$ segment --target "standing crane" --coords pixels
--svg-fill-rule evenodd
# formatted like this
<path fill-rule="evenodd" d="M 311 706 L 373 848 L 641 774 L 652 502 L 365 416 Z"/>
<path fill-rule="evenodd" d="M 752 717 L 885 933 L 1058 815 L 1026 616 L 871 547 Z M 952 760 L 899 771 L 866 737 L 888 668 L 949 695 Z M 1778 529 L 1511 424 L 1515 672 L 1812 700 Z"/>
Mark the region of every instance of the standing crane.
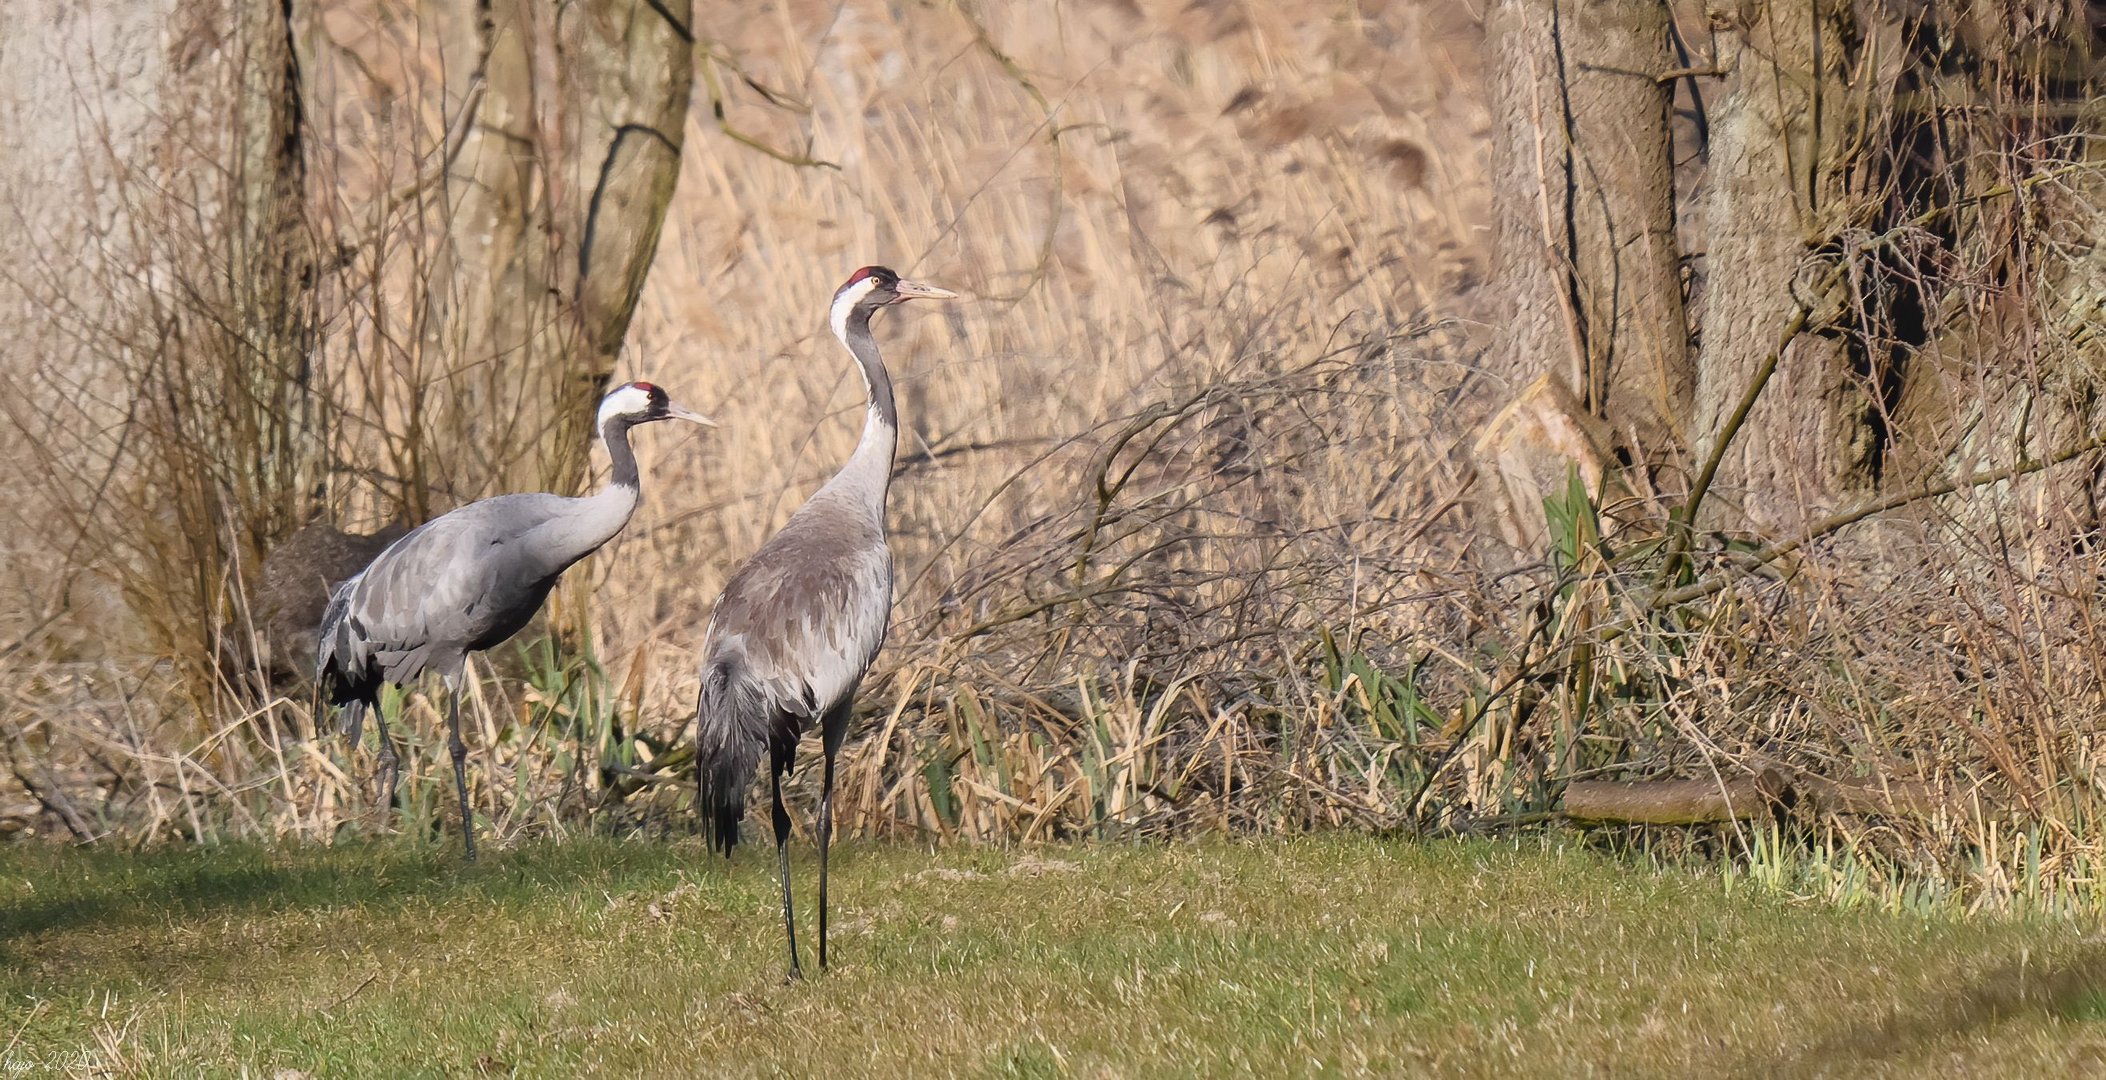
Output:
<path fill-rule="evenodd" d="M 898 432 L 893 389 L 868 323 L 878 309 L 915 298 L 950 299 L 956 293 L 903 279 L 886 267 L 858 269 L 834 295 L 830 326 L 854 359 L 867 387 L 868 406 L 860 441 L 847 463 L 732 575 L 717 602 L 705 635 L 697 711 L 697 802 L 711 848 L 728 856 L 736 844 L 747 793 L 763 747 L 770 755 L 773 818 L 792 980 L 800 977 L 787 847 L 791 823 L 780 791 L 783 777 L 793 767 L 797 741 L 815 720 L 821 728 L 824 770 L 817 829 L 819 852 L 819 967 L 827 967 L 827 869 L 836 756 L 848 730 L 856 688 L 883 643 L 890 612 L 893 571 L 886 535 L 885 506 Z"/>
<path fill-rule="evenodd" d="M 613 464 L 609 483 L 591 496 L 569 497 L 548 493 L 507 494 L 473 502 L 425 523 L 387 547 L 361 573 L 344 581 L 334 592 L 320 625 L 316 678 L 328 689 L 330 703 L 345 706 L 344 729 L 357 746 L 366 710 L 378 724 L 381 805 L 392 805 L 398 760 L 378 703 L 383 683 L 406 684 L 428 670 L 440 674 L 448 691 L 450 743 L 467 860 L 476 856 L 464 768 L 466 753 L 459 726 L 459 687 L 467 654 L 501 644 L 531 620 L 564 570 L 610 541 L 627 524 L 639 501 L 639 472 L 628 438 L 632 426 L 673 419 L 714 427 L 714 421 L 672 403 L 664 390 L 643 381 L 615 387 L 600 403 L 596 422 Z"/>

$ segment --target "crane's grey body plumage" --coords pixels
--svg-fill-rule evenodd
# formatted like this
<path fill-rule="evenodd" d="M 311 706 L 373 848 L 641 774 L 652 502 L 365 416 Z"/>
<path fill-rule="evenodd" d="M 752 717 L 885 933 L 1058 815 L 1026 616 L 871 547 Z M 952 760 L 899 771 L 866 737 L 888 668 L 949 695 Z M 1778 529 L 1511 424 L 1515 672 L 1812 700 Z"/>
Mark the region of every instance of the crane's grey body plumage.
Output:
<path fill-rule="evenodd" d="M 637 488 L 612 485 L 597 495 L 575 499 L 540 493 L 499 496 L 473 503 L 421 525 L 388 548 L 361 573 L 342 584 L 324 618 L 319 665 L 345 683 L 356 684 L 358 674 L 396 684 L 407 683 L 426 671 L 458 672 L 466 654 L 499 644 L 523 628 L 538 610 L 564 570 L 610 540 L 635 509 Z"/>
<path fill-rule="evenodd" d="M 847 464 L 729 578 L 705 632 L 697 713 L 697 803 L 711 848 L 728 856 L 737 844 L 748 791 L 764 750 L 770 761 L 772 808 L 792 978 L 799 973 L 786 846 L 790 824 L 781 796 L 781 778 L 793 767 L 797 742 L 814 724 L 821 728 L 824 773 L 817 834 L 820 853 L 819 963 L 827 966 L 827 867 L 835 758 L 849 726 L 855 691 L 884 642 L 892 597 L 893 571 L 883 515 L 899 429 L 891 383 L 868 327 L 876 308 L 918 296 L 945 298 L 953 293 L 902 280 L 885 268 L 864 268 L 835 294 L 832 328 L 856 361 L 870 399 L 862 436 Z"/>
<path fill-rule="evenodd" d="M 709 624 L 698 711 L 700 748 L 712 772 L 702 783 L 712 845 L 727 854 L 736 843 L 746 795 L 762 749 L 770 748 L 784 772 L 794 763 L 795 742 L 831 708 L 852 699 L 862 675 L 882 647 L 889 615 L 893 573 L 881 518 L 857 512 L 860 508 L 815 496 L 730 579 Z"/>
<path fill-rule="evenodd" d="M 420 525 L 384 550 L 364 571 L 340 584 L 325 611 L 319 633 L 317 670 L 332 703 L 345 706 L 344 728 L 356 744 L 366 711 L 379 719 L 378 696 L 383 683 L 407 684 L 426 672 L 438 672 L 448 687 L 450 739 L 468 857 L 474 856 L 458 718 L 458 690 L 467 654 L 497 645 L 522 629 L 534 616 L 564 571 L 614 538 L 631 517 L 639 500 L 639 477 L 627 433 L 633 424 L 671 418 L 708 422 L 671 404 L 659 389 L 640 383 L 619 387 L 602 402 L 600 428 L 614 466 L 611 481 L 597 493 L 582 498 L 536 493 L 502 495 L 474 502 Z M 392 800 L 396 754 L 381 719 L 381 797 Z"/>

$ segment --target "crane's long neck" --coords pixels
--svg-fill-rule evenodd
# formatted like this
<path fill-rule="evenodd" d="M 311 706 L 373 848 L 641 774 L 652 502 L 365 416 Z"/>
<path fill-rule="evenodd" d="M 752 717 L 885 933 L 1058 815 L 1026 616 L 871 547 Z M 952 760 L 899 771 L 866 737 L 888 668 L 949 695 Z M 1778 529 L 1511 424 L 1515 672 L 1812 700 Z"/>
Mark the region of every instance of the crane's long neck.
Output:
<path fill-rule="evenodd" d="M 640 479 L 639 470 L 629 440 L 630 420 L 621 416 L 613 416 L 603 424 L 601 433 L 609 453 L 612 469 L 609 485 L 600 494 L 616 488 L 625 488 L 632 505 L 639 491 Z"/>
<path fill-rule="evenodd" d="M 556 570 L 590 554 L 618 534 L 633 514 L 639 501 L 639 470 L 629 441 L 630 419 L 617 415 L 606 418 L 600 429 L 613 467 L 609 482 L 596 493 L 574 500 L 574 510 L 549 539 L 549 561 L 560 563 Z"/>
<path fill-rule="evenodd" d="M 869 327 L 870 310 L 855 308 L 836 316 L 834 330 L 858 364 L 866 385 L 868 404 L 863 432 L 853 456 L 827 487 L 852 494 L 877 516 L 880 525 L 897 443 L 898 422 L 892 383 Z"/>

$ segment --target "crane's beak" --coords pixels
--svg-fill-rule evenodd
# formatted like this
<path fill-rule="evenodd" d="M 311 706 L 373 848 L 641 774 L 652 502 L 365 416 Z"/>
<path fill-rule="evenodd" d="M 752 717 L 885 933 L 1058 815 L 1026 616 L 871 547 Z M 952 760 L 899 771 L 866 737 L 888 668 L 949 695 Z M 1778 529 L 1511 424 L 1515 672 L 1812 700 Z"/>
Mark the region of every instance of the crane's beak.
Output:
<path fill-rule="evenodd" d="M 957 293 L 938 287 L 918 282 L 903 279 L 898 281 L 893 290 L 900 301 L 919 298 L 932 299 L 954 299 L 958 297 Z"/>
<path fill-rule="evenodd" d="M 676 404 L 668 403 L 666 414 L 667 418 L 681 420 L 696 424 L 700 426 L 713 428 L 718 426 L 714 420 L 704 415 L 694 412 Z"/>

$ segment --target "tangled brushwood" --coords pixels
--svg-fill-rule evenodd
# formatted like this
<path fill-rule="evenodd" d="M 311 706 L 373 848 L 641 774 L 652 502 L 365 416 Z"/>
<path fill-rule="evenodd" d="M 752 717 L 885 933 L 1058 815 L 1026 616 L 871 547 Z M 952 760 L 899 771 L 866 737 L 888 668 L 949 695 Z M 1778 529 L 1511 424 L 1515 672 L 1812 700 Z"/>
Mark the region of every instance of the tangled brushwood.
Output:
<path fill-rule="evenodd" d="M 479 664 L 464 710 L 476 813 L 499 840 L 585 829 L 690 830 L 695 657 L 710 596 L 852 446 L 861 390 L 827 334 L 825 300 L 847 269 L 883 260 L 969 293 L 942 313 L 885 316 L 904 427 L 890 510 L 899 600 L 838 784 L 836 821 L 853 834 L 997 840 L 1353 828 L 1424 834 L 1516 828 L 1559 818 L 1572 784 L 1682 780 L 1755 802 L 1603 835 L 1725 858 L 1784 888 L 1833 897 L 2106 909 L 2100 621 L 2101 318 L 2106 316 L 2100 42 L 2078 12 L 2012 7 L 1997 19 L 1778 0 L 1735 9 L 1495 0 L 1478 25 L 1465 6 L 1396 0 L 1345 16 L 1170 3 L 847 8 L 761 25 L 669 2 L 667 27 L 555 15 L 516 37 L 431 14 L 436 44 L 231 0 L 241 19 L 182 21 L 139 70 L 174 72 L 157 110 L 85 109 L 89 205 L 6 239 L 3 318 L 26 346 L 0 365 L 0 525 L 1 829 L 80 838 L 332 837 L 390 827 L 365 788 L 373 748 L 344 746 L 314 709 L 298 633 L 325 582 L 391 529 L 498 490 L 575 489 L 590 473 L 575 408 L 611 377 L 659 379 L 723 422 L 720 434 L 647 446 L 643 504 L 625 535 L 560 588 L 544 621 Z M 406 819 L 436 822 L 451 785 L 438 715 L 416 690 L 396 698 Z M 505 96 L 552 79 L 530 109 Z"/>

